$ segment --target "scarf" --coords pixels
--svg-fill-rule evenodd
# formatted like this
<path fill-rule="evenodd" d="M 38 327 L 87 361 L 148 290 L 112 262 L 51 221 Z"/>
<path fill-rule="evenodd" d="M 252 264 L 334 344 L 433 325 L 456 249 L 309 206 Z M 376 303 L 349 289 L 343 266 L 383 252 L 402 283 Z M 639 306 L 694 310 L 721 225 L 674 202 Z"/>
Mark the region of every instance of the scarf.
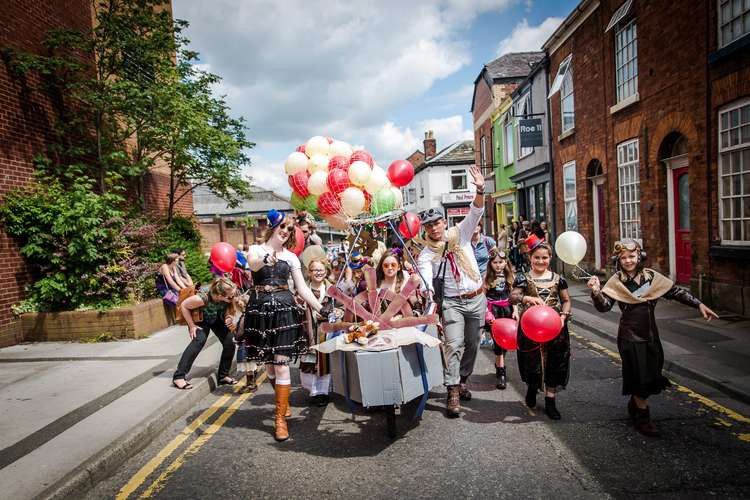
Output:
<path fill-rule="evenodd" d="M 645 293 L 639 296 L 635 296 L 625 285 L 629 278 L 624 272 L 620 271 L 614 274 L 607 282 L 602 289 L 602 292 L 615 300 L 629 304 L 637 304 L 657 299 L 669 291 L 673 287 L 673 282 L 668 278 L 653 270 L 645 267 L 634 279 L 642 286 L 650 281 L 650 285 Z"/>
<path fill-rule="evenodd" d="M 450 265 L 454 277 L 459 283 L 461 271 L 474 281 L 480 281 L 480 277 L 478 273 L 471 264 L 471 261 L 460 244 L 460 235 L 457 227 L 452 227 L 446 231 L 447 241 L 434 241 L 427 237 L 423 239 L 419 238 L 418 243 L 422 244 L 425 248 L 429 248 L 435 253 L 434 262 L 438 262 L 441 260 L 445 246 L 447 245 L 446 258 Z"/>

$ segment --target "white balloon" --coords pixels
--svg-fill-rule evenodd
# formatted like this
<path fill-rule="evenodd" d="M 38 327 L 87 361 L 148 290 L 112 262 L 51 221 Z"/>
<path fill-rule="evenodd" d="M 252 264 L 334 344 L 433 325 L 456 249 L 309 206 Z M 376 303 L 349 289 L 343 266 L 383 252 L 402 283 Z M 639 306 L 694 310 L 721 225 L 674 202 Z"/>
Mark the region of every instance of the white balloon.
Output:
<path fill-rule="evenodd" d="M 391 188 L 392 192 L 393 190 L 395 201 L 394 208 L 402 208 L 403 206 L 403 197 L 401 189 L 397 187 L 393 186 Z"/>
<path fill-rule="evenodd" d="M 348 158 L 352 155 L 353 151 L 352 147 L 347 143 L 342 141 L 338 141 L 334 140 L 329 147 L 329 157 L 339 156 L 343 156 Z"/>
<path fill-rule="evenodd" d="M 310 158 L 318 154 L 323 155 L 328 155 L 329 151 L 329 145 L 328 141 L 325 137 L 319 136 L 314 136 L 307 141 L 305 148 L 305 154 Z"/>
<path fill-rule="evenodd" d="M 329 159 L 327 155 L 316 154 L 311 157 L 307 165 L 307 169 L 311 174 L 320 171 L 324 172 L 328 172 L 328 167 Z"/>
<path fill-rule="evenodd" d="M 585 239 L 581 234 L 575 231 L 566 231 L 559 235 L 555 243 L 555 251 L 558 257 L 564 262 L 571 265 L 577 265 L 583 258 L 586 254 L 587 246 Z"/>
<path fill-rule="evenodd" d="M 307 156 L 303 153 L 299 152 L 292 152 L 287 158 L 285 162 L 285 171 L 287 175 L 292 175 L 306 169 L 308 164 L 308 160 Z"/>
<path fill-rule="evenodd" d="M 326 258 L 326 253 L 324 249 L 319 245 L 308 245 L 304 250 L 300 256 L 300 260 L 301 260 L 304 267 L 307 268 L 309 264 L 312 259 L 321 259 Z"/>
<path fill-rule="evenodd" d="M 342 192 L 340 197 L 342 209 L 347 216 L 351 217 L 355 217 L 363 211 L 365 204 L 365 197 L 363 192 L 359 188 L 349 187 Z"/>
<path fill-rule="evenodd" d="M 312 194 L 319 196 L 328 190 L 327 181 L 328 173 L 323 171 L 317 171 L 311 175 L 308 181 L 308 191 Z"/>
<path fill-rule="evenodd" d="M 366 184 L 365 183 L 365 188 L 370 194 L 374 194 L 381 189 L 386 186 L 389 181 L 385 172 L 381 167 L 375 165 L 372 169 L 370 176 Z"/>
<path fill-rule="evenodd" d="M 368 181 L 371 174 L 371 170 L 370 166 L 366 163 L 361 161 L 354 161 L 349 167 L 348 171 L 349 177 L 353 184 L 357 186 L 364 186 Z"/>

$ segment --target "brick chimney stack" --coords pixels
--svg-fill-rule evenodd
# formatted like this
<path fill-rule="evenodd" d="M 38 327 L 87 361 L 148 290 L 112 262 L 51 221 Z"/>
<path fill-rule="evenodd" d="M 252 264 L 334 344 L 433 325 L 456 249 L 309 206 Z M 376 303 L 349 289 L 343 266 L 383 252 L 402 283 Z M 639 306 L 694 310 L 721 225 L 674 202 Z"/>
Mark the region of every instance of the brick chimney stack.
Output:
<path fill-rule="evenodd" d="M 436 141 L 433 136 L 433 132 L 434 131 L 430 130 L 425 133 L 425 138 L 423 143 L 424 147 L 425 160 L 428 160 L 436 155 Z"/>

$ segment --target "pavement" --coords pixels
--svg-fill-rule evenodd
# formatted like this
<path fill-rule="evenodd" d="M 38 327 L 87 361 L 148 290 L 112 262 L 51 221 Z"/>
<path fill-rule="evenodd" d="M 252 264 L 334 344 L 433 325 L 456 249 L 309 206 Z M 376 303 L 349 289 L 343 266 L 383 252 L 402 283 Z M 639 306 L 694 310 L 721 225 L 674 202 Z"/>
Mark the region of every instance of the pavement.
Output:
<path fill-rule="evenodd" d="M 4 498 L 80 498 L 102 483 L 115 492 L 123 485 L 122 464 L 138 464 L 138 457 L 197 419 L 202 407 L 221 398 L 227 406 L 238 391 L 226 387 L 216 388 L 215 371 L 221 347 L 212 336 L 190 374 L 194 389 L 179 392 L 170 385 L 172 373 L 188 340 L 185 326 L 174 326 L 141 340 L 92 344 L 70 343 L 24 344 L 0 349 L 0 486 Z M 750 424 L 750 343 L 750 320 L 722 315 L 722 319 L 707 324 L 693 308 L 663 300 L 657 307 L 657 318 L 665 350 L 667 373 L 681 384 L 677 407 L 702 400 L 711 423 L 735 421 L 727 432 L 740 437 L 744 447 L 750 439 L 750 430 L 736 431 L 736 426 Z M 532 430 L 521 439 L 506 434 L 493 445 L 526 448 L 531 460 L 538 452 L 557 454 L 562 462 L 553 464 L 542 461 L 530 468 L 549 467 L 543 476 L 572 480 L 581 496 L 600 496 L 606 489 L 592 475 L 589 455 L 605 459 L 600 452 L 577 448 L 576 438 L 589 442 L 597 426 L 623 426 L 619 397 L 619 368 L 616 364 L 616 336 L 619 311 L 602 314 L 594 310 L 584 286 L 572 282 L 570 290 L 573 301 L 572 333 L 577 346 L 575 355 L 591 366 L 574 365 L 571 386 L 593 384 L 588 393 L 566 392 L 576 404 L 599 399 L 602 386 L 609 400 L 592 405 L 602 411 L 594 430 L 570 428 L 570 436 L 561 441 L 545 430 Z M 368 437 L 363 443 L 373 448 L 357 451 L 364 432 L 382 433 L 378 417 L 334 425 L 347 412 L 341 400 L 321 414 L 305 405 L 305 398 L 298 389 L 292 402 L 313 420 L 301 426 L 307 432 L 316 432 L 325 427 L 328 440 L 305 445 L 294 453 L 282 452 L 276 457 L 306 455 L 331 459 L 339 474 L 369 475 L 364 463 L 347 461 L 351 453 L 360 458 L 389 452 L 392 446 L 380 438 Z M 268 409 L 273 401 L 267 386 L 251 398 L 264 408 L 243 408 L 244 400 L 236 399 L 235 411 L 243 417 L 225 417 L 238 434 L 227 437 L 216 466 L 234 467 L 232 460 L 244 463 L 255 451 L 268 449 Z M 492 369 L 485 358 L 477 387 L 493 396 L 486 402 L 480 398 L 466 417 L 476 424 L 530 422 L 516 388 L 503 393 L 492 391 Z M 459 434 L 443 435 L 442 396 L 438 389 L 426 411 L 437 423 L 421 427 L 439 434 L 445 447 L 460 448 L 461 437 L 483 429 L 460 426 Z M 419 478 L 416 464 L 425 458 L 421 452 L 404 450 L 405 456 L 396 454 L 391 459 L 410 462 L 403 472 Z M 378 466 L 374 471 L 401 486 L 411 484 L 410 480 L 390 477 L 391 470 Z M 247 463 L 248 471 L 266 471 L 271 462 Z M 556 492 L 527 485 L 529 497 Z M 508 362 L 515 385 L 519 385 L 513 354 Z M 587 403 L 574 409 L 580 421 L 590 410 Z M 631 432 L 619 428 L 614 434 L 630 441 L 635 440 Z M 485 414 L 483 408 L 492 408 L 499 403 L 503 415 Z M 670 408 L 665 419 L 680 420 L 680 411 Z M 453 478 L 449 491 L 461 492 L 461 480 Z M 300 465 L 321 473 L 318 463 L 303 461 Z M 481 491 L 481 477 L 471 474 L 475 491 Z M 245 453 L 230 460 L 227 450 L 237 448 Z M 491 463 L 493 459 L 485 449 L 478 457 Z M 272 485 L 266 483 L 258 491 L 270 495 Z M 330 497 L 349 489 L 327 489 Z M 428 447 L 427 453 L 442 456 L 446 453 Z M 413 446 L 423 431 L 418 431 L 410 441 Z M 505 464 L 508 469 L 521 473 L 516 465 Z M 286 465 L 270 477 L 288 472 Z M 712 480 L 707 488 L 722 491 Z M 473 455 L 458 457 L 471 463 Z M 332 438 L 342 444 L 332 449 Z M 481 355 L 490 359 L 486 348 Z M 523 495 L 523 488 L 512 490 Z"/>

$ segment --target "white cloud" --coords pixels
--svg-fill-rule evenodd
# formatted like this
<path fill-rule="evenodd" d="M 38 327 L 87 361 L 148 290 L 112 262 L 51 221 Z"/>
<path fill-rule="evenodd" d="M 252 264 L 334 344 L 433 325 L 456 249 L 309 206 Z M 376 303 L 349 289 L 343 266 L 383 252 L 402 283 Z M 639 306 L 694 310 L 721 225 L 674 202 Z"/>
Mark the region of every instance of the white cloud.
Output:
<path fill-rule="evenodd" d="M 497 51 L 497 55 L 501 56 L 505 54 L 515 52 L 536 51 L 541 49 L 542 44 L 546 41 L 562 22 L 564 19 L 557 17 L 549 17 L 537 26 L 529 26 L 528 22 L 525 18 L 515 26 L 511 34 L 500 42 Z"/>

